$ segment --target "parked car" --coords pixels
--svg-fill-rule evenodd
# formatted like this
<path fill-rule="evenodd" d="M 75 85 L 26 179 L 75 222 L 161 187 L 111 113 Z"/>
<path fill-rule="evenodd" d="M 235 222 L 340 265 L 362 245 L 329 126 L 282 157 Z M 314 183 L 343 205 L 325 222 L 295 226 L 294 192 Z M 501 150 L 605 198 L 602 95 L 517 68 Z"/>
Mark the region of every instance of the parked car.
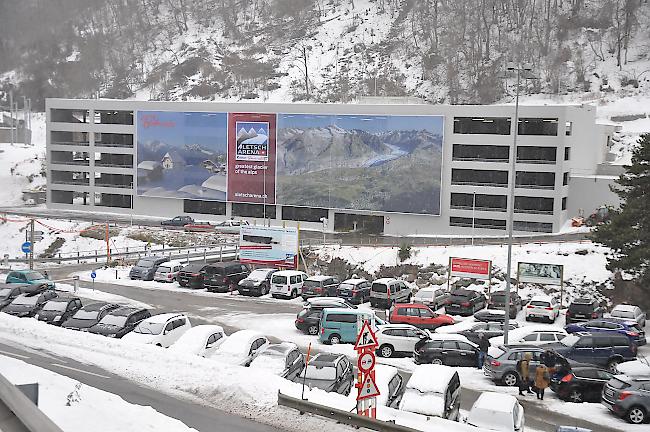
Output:
<path fill-rule="evenodd" d="M 254 270 L 245 278 L 239 281 L 238 286 L 238 291 L 240 295 L 255 296 L 260 296 L 268 294 L 270 291 L 271 276 L 278 270 L 271 268 L 260 268 Z"/>
<path fill-rule="evenodd" d="M 415 344 L 424 338 L 430 337 L 425 331 L 409 324 L 395 324 L 391 323 L 380 327 L 376 332 L 378 345 L 377 354 L 383 357 L 391 357 L 396 354 L 405 354 L 412 355 L 415 350 Z"/>
<path fill-rule="evenodd" d="M 118 304 L 101 302 L 96 302 L 84 306 L 80 309 L 71 317 L 64 321 L 61 326 L 69 329 L 86 331 L 91 327 L 96 324 L 106 315 L 112 311 L 120 307 Z"/>
<path fill-rule="evenodd" d="M 28 293 L 18 295 L 10 304 L 3 308 L 2 312 L 19 317 L 32 317 L 39 311 L 46 302 L 59 296 L 55 291 L 47 289 L 49 290 L 39 292 L 39 291 Z"/>
<path fill-rule="evenodd" d="M 192 354 L 203 357 L 209 357 L 217 351 L 221 344 L 225 341 L 227 337 L 222 327 L 218 325 L 198 325 L 190 328 L 177 339 L 169 348 L 170 351 L 175 352 Z"/>
<path fill-rule="evenodd" d="M 506 291 L 497 291 L 491 293 L 487 305 L 487 309 L 496 309 L 505 310 L 505 303 Z M 513 319 L 517 317 L 518 312 L 522 310 L 522 300 L 518 293 L 514 291 L 510 291 L 510 300 L 509 302 L 510 306 L 509 311 L 510 311 L 509 318 Z"/>
<path fill-rule="evenodd" d="M 425 305 L 429 307 L 433 310 L 437 310 L 445 305 L 450 296 L 450 292 L 445 289 L 440 287 L 426 287 L 420 289 L 412 298 L 413 303 L 420 303 Z"/>
<path fill-rule="evenodd" d="M 214 226 L 214 230 L 220 233 L 239 234 L 241 226 L 248 226 L 250 225 L 248 221 L 244 220 L 239 221 L 239 220 L 230 219 L 216 224 Z"/>
<path fill-rule="evenodd" d="M 504 322 L 476 322 L 468 329 L 460 331 L 458 333 L 468 338 L 472 343 L 478 344 L 481 336 L 484 335 L 489 339 L 493 337 L 504 335 Z M 515 329 L 519 327 L 519 324 L 515 321 L 510 321 L 508 326 L 511 332 Z"/>
<path fill-rule="evenodd" d="M 38 286 L 44 285 L 48 288 L 54 289 L 56 284 L 40 272 L 32 270 L 16 270 L 8 273 L 5 282 L 8 284 L 17 284 L 40 285 Z"/>
<path fill-rule="evenodd" d="M 319 339 L 321 343 L 329 344 L 350 343 L 355 344 L 359 330 L 357 323 L 360 321 L 369 321 L 374 328 L 375 317 L 373 312 L 368 310 L 343 308 L 324 308 L 321 316 L 321 320 L 319 325 L 320 331 Z"/>
<path fill-rule="evenodd" d="M 375 364 L 375 382 L 380 393 L 377 397 L 377 405 L 397 408 L 401 399 L 405 384 L 404 379 L 400 374 L 397 368 L 395 367 L 382 364 Z"/>
<path fill-rule="evenodd" d="M 77 297 L 57 297 L 46 302 L 40 310 L 34 315 L 39 321 L 43 321 L 49 324 L 52 324 L 57 326 L 61 326 L 63 322 L 75 314 L 82 306 L 81 300 Z"/>
<path fill-rule="evenodd" d="M 24 284 L 0 284 L 0 310 L 12 302 L 18 295 L 26 293 L 31 291 L 32 285 Z"/>
<path fill-rule="evenodd" d="M 450 316 L 433 312 L 430 308 L 423 304 L 413 303 L 405 303 L 403 304 L 397 304 L 392 308 L 390 316 L 390 322 L 395 323 L 410 324 L 419 328 L 434 330 L 441 326 L 454 324 L 454 319 Z"/>
<path fill-rule="evenodd" d="M 587 321 L 603 317 L 604 312 L 604 308 L 600 307 L 597 300 L 585 297 L 586 298 L 579 298 L 575 299 L 570 303 L 565 315 L 566 315 L 566 324 L 569 324 Z"/>
<path fill-rule="evenodd" d="M 312 297 L 331 296 L 337 296 L 337 290 L 340 284 L 339 280 L 335 277 L 320 275 L 316 276 L 311 276 L 304 280 L 301 292 L 302 298 L 305 299 Z"/>
<path fill-rule="evenodd" d="M 204 269 L 205 275 L 203 281 L 203 286 L 210 292 L 217 292 L 224 293 L 236 290 L 240 281 L 246 278 L 250 275 L 250 269 L 247 264 L 243 264 L 237 261 L 221 262 L 211 264 Z"/>
<path fill-rule="evenodd" d="M 202 222 L 194 221 L 196 222 L 189 223 L 183 226 L 184 232 L 214 232 L 216 227 L 209 222 Z"/>
<path fill-rule="evenodd" d="M 190 263 L 181 268 L 176 277 L 177 281 L 181 287 L 187 287 L 193 289 L 199 289 L 203 288 L 203 282 L 205 274 L 205 268 L 209 265 L 205 263 Z"/>
<path fill-rule="evenodd" d="M 626 319 L 633 319 L 638 323 L 641 328 L 644 328 L 646 323 L 646 314 L 639 306 L 625 304 L 621 304 L 614 307 L 609 314 L 612 317 Z"/>
<path fill-rule="evenodd" d="M 461 389 L 459 376 L 455 369 L 450 367 L 437 365 L 417 365 L 408 381 L 399 405 L 400 410 L 412 412 L 426 416 L 432 416 L 439 417 L 454 421 L 458 420 L 459 414 Z"/>
<path fill-rule="evenodd" d="M 161 347 L 167 348 L 175 342 L 187 331 L 191 328 L 190 320 L 184 314 L 176 313 L 165 313 L 154 315 L 141 321 L 130 333 L 124 335 L 123 340 L 143 344 L 149 344 Z"/>
<path fill-rule="evenodd" d="M 477 312 L 473 315 L 477 321 L 488 322 L 505 322 L 505 311 L 496 309 L 484 309 Z"/>
<path fill-rule="evenodd" d="M 602 391 L 604 386 L 613 376 L 610 372 L 596 367 L 586 366 L 581 367 L 574 367 L 568 372 L 560 377 L 551 377 L 550 388 L 561 399 L 567 401 L 576 403 L 587 402 L 600 402 Z"/>
<path fill-rule="evenodd" d="M 623 320 L 615 318 L 603 318 L 565 326 L 565 329 L 569 334 L 579 332 L 604 333 L 613 333 L 625 335 L 638 346 L 646 345 L 646 338 L 645 333 L 634 320 Z"/>
<path fill-rule="evenodd" d="M 292 270 L 282 270 L 273 274 L 271 278 L 271 287 L 270 292 L 273 298 L 296 298 L 302 291 L 304 280 L 306 280 L 308 276 L 304 272 Z"/>
<path fill-rule="evenodd" d="M 148 309 L 132 307 L 121 307 L 111 311 L 102 318 L 99 322 L 88 329 L 89 332 L 113 338 L 120 338 L 131 331 L 143 320 L 149 318 L 151 314 Z"/>
<path fill-rule="evenodd" d="M 372 308 L 382 308 L 386 309 L 398 303 L 410 303 L 412 292 L 411 288 L 409 287 L 402 281 L 390 278 L 383 278 L 374 281 L 371 286 L 370 297 L 370 303 Z"/>
<path fill-rule="evenodd" d="M 255 357 L 269 345 L 268 339 L 260 333 L 252 330 L 241 330 L 232 334 L 224 341 L 216 352 L 211 356 L 216 360 L 233 365 L 248 366 L 253 361 Z"/>
<path fill-rule="evenodd" d="M 154 275 L 154 281 L 161 282 L 165 282 L 170 283 L 176 281 L 179 272 L 185 265 L 179 261 L 169 261 L 159 265 Z"/>
<path fill-rule="evenodd" d="M 602 396 L 602 404 L 619 417 L 625 418 L 629 423 L 636 424 L 640 424 L 647 423 L 650 417 L 650 378 L 646 377 L 642 378 L 635 378 L 622 375 L 617 375 L 604 385 Z"/>
<path fill-rule="evenodd" d="M 450 296 L 445 306 L 445 313 L 449 314 L 465 316 L 471 315 L 484 308 L 487 303 L 485 296 L 481 293 L 477 291 L 464 289 L 456 289 L 451 291 Z"/>
<path fill-rule="evenodd" d="M 531 353 L 531 360 L 529 368 L 529 380 L 534 378 L 535 369 L 540 363 L 541 355 L 545 352 L 545 348 L 529 345 L 501 345 L 497 347 L 491 346 L 488 350 L 483 366 L 483 373 L 496 383 L 501 383 L 507 386 L 516 386 L 520 381 L 520 375 L 517 369 L 517 362 L 523 359 L 526 353 Z"/>
<path fill-rule="evenodd" d="M 194 223 L 194 219 L 192 217 L 188 216 L 175 216 L 174 218 L 167 220 L 160 221 L 162 226 L 183 227 L 188 224 L 192 224 Z"/>
<path fill-rule="evenodd" d="M 263 369 L 274 374 L 290 380 L 294 379 L 301 373 L 305 366 L 305 357 L 294 342 L 282 342 L 281 343 L 268 345 L 250 364 L 251 368 Z"/>
<path fill-rule="evenodd" d="M 525 308 L 525 317 L 526 321 L 537 320 L 545 320 L 551 323 L 555 321 L 559 315 L 559 303 L 554 298 L 547 296 L 533 296 Z"/>
<path fill-rule="evenodd" d="M 300 383 L 304 382 L 309 388 L 317 388 L 329 392 L 335 392 L 344 395 L 348 395 L 353 386 L 354 376 L 352 366 L 350 362 L 346 356 L 342 354 L 318 353 L 312 357 L 307 366 L 303 370 L 293 381 Z"/>
<path fill-rule="evenodd" d="M 553 345 L 553 351 L 569 359 L 606 368 L 612 372 L 616 372 L 617 364 L 636 359 L 637 346 L 631 342 L 628 337 L 618 334 L 596 333 L 574 333 L 563 338 L 558 345 Z"/>
<path fill-rule="evenodd" d="M 529 325 L 527 326 L 520 327 L 509 332 L 508 345 L 527 345 L 540 346 L 558 342 L 569 334 L 566 331 L 560 327 L 535 325 Z M 489 341 L 492 346 L 498 346 L 504 344 L 504 340 L 503 336 L 497 336 L 489 339 Z"/>
<path fill-rule="evenodd" d="M 511 432 L 523 432 L 525 424 L 524 408 L 518 402 L 515 396 L 494 392 L 483 392 L 474 403 L 468 414 L 467 421 L 469 425 L 494 431 Z"/>
<path fill-rule="evenodd" d="M 163 263 L 169 261 L 168 257 L 152 255 L 141 259 L 132 267 L 129 273 L 130 279 L 138 279 L 146 281 L 152 281 L 158 266 Z"/>
<path fill-rule="evenodd" d="M 353 309 L 357 308 L 341 298 L 333 297 L 315 297 L 308 300 L 303 307 L 303 308 L 297 315 L 295 322 L 296 328 L 307 334 L 315 336 L 318 335 L 321 317 L 323 309 L 328 308 L 346 308 Z"/>
<path fill-rule="evenodd" d="M 360 304 L 368 302 L 370 299 L 370 293 L 371 283 L 365 279 L 361 278 L 354 278 L 343 281 L 338 287 L 336 295 L 347 300 L 353 304 Z"/>
<path fill-rule="evenodd" d="M 478 345 L 471 342 L 462 335 L 454 334 L 436 334 L 431 335 L 429 338 L 422 339 L 416 343 L 414 351 L 414 360 L 416 364 L 429 364 L 455 366 L 476 366 L 478 362 L 479 349 Z"/>

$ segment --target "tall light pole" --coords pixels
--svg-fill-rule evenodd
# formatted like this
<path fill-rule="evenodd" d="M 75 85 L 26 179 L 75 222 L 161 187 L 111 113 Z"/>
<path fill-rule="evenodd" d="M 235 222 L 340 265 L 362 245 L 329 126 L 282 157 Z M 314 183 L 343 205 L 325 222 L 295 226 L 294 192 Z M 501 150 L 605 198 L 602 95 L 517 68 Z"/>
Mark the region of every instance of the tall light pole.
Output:
<path fill-rule="evenodd" d="M 509 180 L 508 203 L 508 234 L 507 257 L 506 286 L 504 312 L 505 310 L 504 329 L 504 344 L 508 345 L 511 284 L 512 258 L 512 252 L 515 198 L 516 168 L 518 125 L 520 87 L 522 71 L 529 72 L 533 69 L 529 65 L 508 64 L 507 70 L 516 72 L 516 89 L 514 123 L 514 136 L 510 154 Z"/>
<path fill-rule="evenodd" d="M 473 191 L 472 208 L 472 234 L 471 245 L 474 246 L 474 239 L 475 221 L 475 217 L 476 197 L 476 191 Z"/>

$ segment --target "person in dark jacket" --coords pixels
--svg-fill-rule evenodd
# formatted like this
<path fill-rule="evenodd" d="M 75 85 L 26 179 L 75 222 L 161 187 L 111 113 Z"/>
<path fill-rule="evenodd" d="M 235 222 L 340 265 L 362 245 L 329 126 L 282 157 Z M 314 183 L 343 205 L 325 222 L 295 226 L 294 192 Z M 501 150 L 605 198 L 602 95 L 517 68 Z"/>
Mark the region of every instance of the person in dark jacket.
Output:
<path fill-rule="evenodd" d="M 484 366 L 483 365 L 489 346 L 489 342 L 487 336 L 483 333 L 482 333 L 479 338 L 478 343 L 479 347 L 479 351 L 477 359 L 478 361 L 477 368 L 480 369 Z"/>

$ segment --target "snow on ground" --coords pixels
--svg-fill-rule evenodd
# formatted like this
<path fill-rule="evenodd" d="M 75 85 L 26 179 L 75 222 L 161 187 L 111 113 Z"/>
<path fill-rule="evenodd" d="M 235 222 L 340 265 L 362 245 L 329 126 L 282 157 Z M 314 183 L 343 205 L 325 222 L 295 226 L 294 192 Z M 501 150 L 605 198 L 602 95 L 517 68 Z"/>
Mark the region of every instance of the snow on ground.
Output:
<path fill-rule="evenodd" d="M 104 292 L 90 288 L 79 287 L 76 292 L 73 285 L 58 283 L 56 285 L 56 290 L 71 295 L 75 295 L 85 299 L 101 302 L 114 303 L 121 305 L 152 309 L 152 306 L 123 296 Z"/>
<path fill-rule="evenodd" d="M 0 373 L 14 384 L 23 384 L 37 382 L 39 386 L 39 408 L 65 432 L 74 432 L 85 430 L 92 420 L 93 432 L 110 432 L 114 431 L 131 432 L 163 431 L 168 432 L 188 432 L 197 430 L 188 427 L 180 421 L 164 415 L 150 407 L 128 403 L 120 397 L 102 390 L 84 385 L 70 378 L 7 356 L 0 356 Z M 67 405 L 70 395 L 74 401 Z"/>

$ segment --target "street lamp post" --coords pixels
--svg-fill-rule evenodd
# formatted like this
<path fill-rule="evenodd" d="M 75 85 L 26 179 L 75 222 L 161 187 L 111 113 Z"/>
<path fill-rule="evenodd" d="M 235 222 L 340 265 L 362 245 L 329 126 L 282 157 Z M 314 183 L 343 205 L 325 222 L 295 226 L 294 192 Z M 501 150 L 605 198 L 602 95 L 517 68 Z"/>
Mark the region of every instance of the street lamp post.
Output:
<path fill-rule="evenodd" d="M 474 243 L 474 239 L 475 221 L 475 217 L 476 197 L 476 191 L 473 191 L 472 210 L 472 235 L 471 244 L 473 247 Z"/>

